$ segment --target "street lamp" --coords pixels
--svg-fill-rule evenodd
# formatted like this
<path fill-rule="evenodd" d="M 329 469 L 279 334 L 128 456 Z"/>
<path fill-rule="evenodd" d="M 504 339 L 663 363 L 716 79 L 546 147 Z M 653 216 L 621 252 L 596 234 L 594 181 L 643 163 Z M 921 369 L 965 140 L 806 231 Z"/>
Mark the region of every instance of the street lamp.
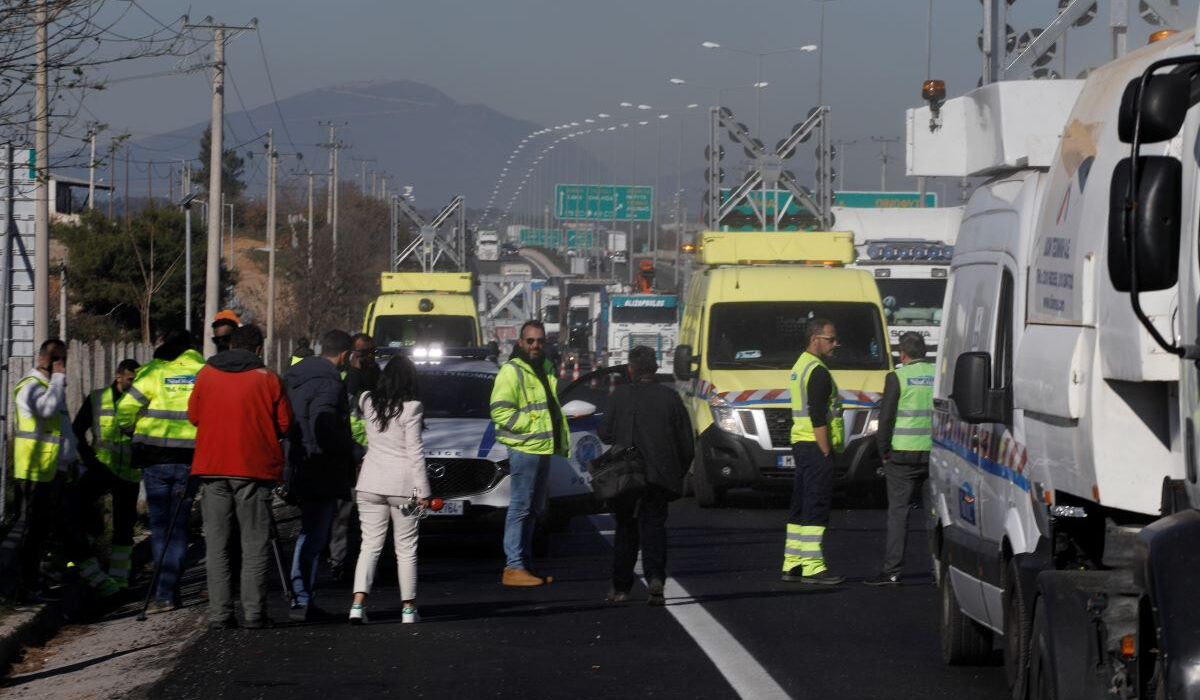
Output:
<path fill-rule="evenodd" d="M 722 50 L 754 56 L 756 60 L 756 85 L 766 86 L 762 79 L 762 63 L 764 57 L 780 54 L 796 52 L 812 53 L 818 50 L 818 44 L 808 44 L 764 51 L 755 51 L 741 48 L 729 47 L 713 41 L 706 41 L 701 44 L 704 49 L 717 50 Z M 756 130 L 761 136 L 761 94 L 756 93 Z"/>
<path fill-rule="evenodd" d="M 191 203 L 197 196 L 193 193 L 188 193 L 178 202 L 178 206 L 183 207 L 185 214 L 185 328 L 190 334 L 192 328 L 192 243 L 191 220 Z"/>

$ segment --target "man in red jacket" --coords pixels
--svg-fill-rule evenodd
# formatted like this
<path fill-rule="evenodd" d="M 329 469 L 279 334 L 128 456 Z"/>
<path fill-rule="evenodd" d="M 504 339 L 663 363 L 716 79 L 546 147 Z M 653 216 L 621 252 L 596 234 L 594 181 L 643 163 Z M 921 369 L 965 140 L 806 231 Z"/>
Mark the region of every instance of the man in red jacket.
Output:
<path fill-rule="evenodd" d="M 283 453 L 280 441 L 292 423 L 292 411 L 280 377 L 262 364 L 263 334 L 257 326 L 247 325 L 234 329 L 230 348 L 211 357 L 196 377 L 195 387 L 189 401 L 188 418 L 198 428 L 192 475 L 200 479 L 203 487 L 202 508 L 206 546 L 206 564 L 210 605 L 209 629 L 236 628 L 231 582 L 229 542 L 235 521 L 239 529 L 242 555 L 240 586 L 244 628 L 259 629 L 271 626 L 266 609 L 272 486 L 283 479 Z"/>

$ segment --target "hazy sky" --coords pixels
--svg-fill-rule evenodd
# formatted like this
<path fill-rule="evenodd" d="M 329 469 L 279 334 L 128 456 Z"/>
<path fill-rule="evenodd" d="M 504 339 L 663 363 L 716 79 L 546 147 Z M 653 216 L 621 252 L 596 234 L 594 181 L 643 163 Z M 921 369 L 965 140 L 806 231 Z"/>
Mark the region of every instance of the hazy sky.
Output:
<path fill-rule="evenodd" d="M 442 0 L 415 2 L 372 0 L 217 0 L 191 5 L 140 0 L 141 7 L 168 24 L 186 12 L 196 22 L 207 14 L 226 24 L 242 24 L 257 15 L 260 32 L 243 34 L 229 44 L 227 59 L 232 82 L 226 96 L 229 111 L 270 103 L 271 96 L 259 44 L 261 39 L 278 98 L 338 83 L 365 80 L 411 79 L 436 87 L 457 101 L 483 103 L 509 115 L 547 125 L 580 120 L 600 112 L 620 114 L 619 101 L 649 104 L 658 110 L 676 109 L 688 103 L 712 104 L 717 89 L 755 82 L 757 59 L 749 54 L 701 48 L 701 41 L 716 41 L 728 47 L 763 52 L 821 43 L 820 51 L 780 53 L 762 58 L 761 138 L 771 146 L 817 102 L 817 66 L 824 59 L 824 100 L 832 106 L 835 138 L 851 143 L 841 179 L 844 189 L 876 189 L 879 185 L 879 146 L 870 137 L 903 137 L 903 109 L 920 103 L 920 85 L 925 76 L 927 0 L 829 0 L 825 5 L 824 40 L 820 36 L 820 3 L 815 0 L 746 0 L 722 3 L 709 0 L 610 0 L 601 3 L 570 0 Z M 206 73 L 124 82 L 87 98 L 88 115 L 140 137 L 208 119 L 210 107 Z M 983 70 L 976 38 L 983 21 L 978 0 L 934 0 L 932 74 L 945 80 L 952 96 L 974 87 Z M 1089 25 L 1069 32 L 1065 73 L 1069 78 L 1109 57 L 1109 0 L 1099 0 L 1099 15 Z M 1015 0 L 1008 20 L 1017 33 L 1050 23 L 1058 0 Z M 651 128 L 629 137 L 629 147 L 593 149 L 620 169 L 655 146 Z M 722 102 L 754 130 L 757 122 L 754 89 L 740 88 L 722 92 Z M 702 122 L 696 109 L 687 119 L 684 167 L 701 167 Z M 1130 0 L 1129 47 L 1142 46 L 1152 28 L 1137 17 L 1137 0 Z M 889 187 L 903 186 L 903 144 L 890 145 Z M 171 61 L 142 61 L 112 76 L 145 74 L 172 68 Z M 1189 25 L 1195 20 L 1197 0 L 1181 0 L 1180 13 Z M 811 155 L 803 152 L 794 170 L 807 182 Z M 710 87 L 671 86 L 672 76 Z M 132 14 L 129 21 L 148 25 L 150 19 Z M 1057 57 L 1049 66 L 1062 73 L 1064 63 Z M 356 150 L 369 151 L 370 144 L 355 143 Z"/>

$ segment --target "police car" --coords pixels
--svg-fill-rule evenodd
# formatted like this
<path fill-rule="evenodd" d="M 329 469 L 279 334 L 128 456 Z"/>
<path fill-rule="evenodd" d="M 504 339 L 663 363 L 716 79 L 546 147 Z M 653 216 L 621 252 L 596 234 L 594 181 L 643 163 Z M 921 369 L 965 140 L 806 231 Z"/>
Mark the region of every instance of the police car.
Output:
<path fill-rule="evenodd" d="M 434 348 L 424 352 L 419 349 L 411 354 L 417 366 L 425 426 L 423 434 L 427 473 L 432 495 L 443 499 L 444 505 L 440 511 L 431 511 L 429 515 L 445 517 L 479 516 L 509 506 L 510 490 L 507 447 L 497 441 L 489 410 L 492 387 L 499 369 L 495 363 L 478 357 L 444 355 Z M 560 396 L 570 429 L 569 456 L 552 458 L 548 489 L 551 510 L 556 519 L 596 509 L 595 501 L 590 491 L 587 464 L 606 449 L 595 432 L 601 418 L 594 403 Z"/>

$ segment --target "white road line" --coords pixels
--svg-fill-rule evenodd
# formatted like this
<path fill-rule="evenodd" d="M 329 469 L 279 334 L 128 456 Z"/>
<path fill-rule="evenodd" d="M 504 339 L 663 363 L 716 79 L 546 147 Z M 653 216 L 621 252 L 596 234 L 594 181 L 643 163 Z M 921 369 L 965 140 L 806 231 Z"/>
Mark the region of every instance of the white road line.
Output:
<path fill-rule="evenodd" d="M 668 603 L 666 608 L 709 658 L 718 670 L 741 698 L 757 700 L 791 700 L 789 696 L 758 661 L 745 649 L 729 631 L 725 628 L 676 580 L 668 576 L 663 590 Z M 592 516 L 589 520 L 611 545 L 613 530 L 603 529 L 600 520 L 606 516 Z M 639 556 L 637 572 L 641 576 L 641 561 Z"/>

